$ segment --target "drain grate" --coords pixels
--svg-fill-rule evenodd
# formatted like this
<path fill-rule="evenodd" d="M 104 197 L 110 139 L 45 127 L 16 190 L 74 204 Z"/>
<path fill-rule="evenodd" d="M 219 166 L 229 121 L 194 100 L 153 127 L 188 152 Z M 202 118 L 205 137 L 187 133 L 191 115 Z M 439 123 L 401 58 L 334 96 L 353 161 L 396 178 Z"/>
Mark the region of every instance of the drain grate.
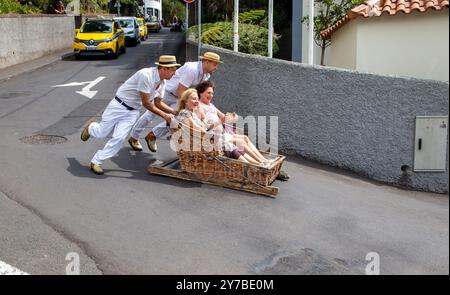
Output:
<path fill-rule="evenodd" d="M 35 145 L 47 145 L 62 144 L 66 142 L 67 142 L 67 138 L 61 136 L 51 135 L 47 135 L 39 134 L 37 135 L 29 136 L 21 138 L 20 137 L 20 141 L 26 144 Z"/>

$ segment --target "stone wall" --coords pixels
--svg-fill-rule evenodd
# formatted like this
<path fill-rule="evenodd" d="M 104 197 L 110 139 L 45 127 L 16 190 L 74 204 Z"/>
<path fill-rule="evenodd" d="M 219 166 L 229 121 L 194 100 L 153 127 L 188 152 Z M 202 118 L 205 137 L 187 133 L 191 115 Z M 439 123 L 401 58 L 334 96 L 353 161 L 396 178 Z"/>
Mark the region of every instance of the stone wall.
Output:
<path fill-rule="evenodd" d="M 8 15 L 6 16 L 0 16 L 0 69 L 31 60 L 65 49 L 71 49 L 75 34 L 74 32 L 75 26 L 74 17 L 54 15 Z"/>
<path fill-rule="evenodd" d="M 279 116 L 279 150 L 288 151 L 307 159 L 352 171 L 369 178 L 387 183 L 430 192 L 448 193 L 448 154 L 447 158 L 447 171 L 443 173 L 413 173 L 414 154 L 415 116 L 448 115 L 449 107 L 449 84 L 445 82 L 403 78 L 362 73 L 334 68 L 313 66 L 240 53 L 205 45 L 201 51 L 213 51 L 221 55 L 224 62 L 212 78 L 216 84 L 215 104 L 225 111 L 234 111 L 243 116 Z M 188 39 L 187 44 L 186 61 L 198 60 L 197 44 Z"/>

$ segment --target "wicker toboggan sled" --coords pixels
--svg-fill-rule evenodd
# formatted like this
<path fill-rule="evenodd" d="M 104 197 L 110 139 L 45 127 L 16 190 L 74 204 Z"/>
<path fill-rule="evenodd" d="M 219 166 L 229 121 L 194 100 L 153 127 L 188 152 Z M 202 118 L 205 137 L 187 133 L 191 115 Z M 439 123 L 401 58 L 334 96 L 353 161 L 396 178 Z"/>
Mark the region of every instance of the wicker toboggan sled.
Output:
<path fill-rule="evenodd" d="M 177 150 L 178 158 L 166 162 L 158 165 L 151 165 L 147 167 L 150 174 L 159 175 L 229 188 L 271 197 L 276 197 L 279 191 L 278 187 L 271 186 L 274 181 L 278 176 L 285 157 L 281 155 L 278 155 L 265 152 L 261 152 L 265 158 L 273 160 L 272 164 L 268 167 L 262 167 L 257 165 L 244 162 L 223 156 L 221 149 L 210 151 L 215 143 L 210 137 L 206 139 L 205 134 L 198 134 L 201 138 L 201 147 L 196 149 L 192 143 L 195 136 L 196 131 L 190 130 L 189 133 L 191 143 L 188 148 Z M 177 142 L 181 143 L 184 137 L 180 137 Z"/>

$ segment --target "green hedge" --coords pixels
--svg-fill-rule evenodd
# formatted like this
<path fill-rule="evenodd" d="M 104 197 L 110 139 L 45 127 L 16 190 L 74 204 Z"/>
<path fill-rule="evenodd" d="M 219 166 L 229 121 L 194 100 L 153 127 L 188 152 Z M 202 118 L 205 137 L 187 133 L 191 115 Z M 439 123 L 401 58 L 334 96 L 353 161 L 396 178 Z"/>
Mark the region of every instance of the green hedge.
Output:
<path fill-rule="evenodd" d="M 16 13 L 21 14 L 27 14 L 40 13 L 43 11 L 42 10 L 32 5 L 24 4 L 26 5 L 21 5 L 18 1 L 14 0 L 1 0 L 0 3 L 0 14 Z"/>
<path fill-rule="evenodd" d="M 264 26 L 267 24 L 267 15 L 266 10 L 253 10 L 239 14 L 239 22 L 242 23 L 246 23 Z"/>
<path fill-rule="evenodd" d="M 243 23 L 239 23 L 239 51 L 244 53 L 255 54 L 263 56 L 267 56 L 268 52 L 268 29 L 257 25 Z M 202 24 L 202 41 L 203 43 L 231 50 L 233 49 L 234 31 L 234 25 L 230 22 L 218 22 L 213 24 Z M 274 34 L 273 51 L 274 54 L 280 50 L 277 42 L 281 36 Z M 195 34 L 195 37 L 198 41 L 198 26 L 189 27 L 189 33 Z"/>

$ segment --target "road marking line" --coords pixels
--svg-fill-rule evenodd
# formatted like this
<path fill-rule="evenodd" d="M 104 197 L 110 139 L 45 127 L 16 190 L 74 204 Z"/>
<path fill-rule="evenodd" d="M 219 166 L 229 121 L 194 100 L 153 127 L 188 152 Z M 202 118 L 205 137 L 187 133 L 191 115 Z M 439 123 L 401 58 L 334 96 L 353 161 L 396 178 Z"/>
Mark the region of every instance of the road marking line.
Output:
<path fill-rule="evenodd" d="M 30 275 L 12 266 L 5 263 L 0 260 L 0 275 Z"/>
<path fill-rule="evenodd" d="M 83 88 L 82 87 L 82 91 L 75 91 L 78 93 L 91 99 L 99 92 L 97 91 L 91 91 L 90 89 L 106 78 L 102 76 L 91 82 L 88 85 Z"/>
<path fill-rule="evenodd" d="M 88 86 L 83 87 L 81 91 L 76 91 L 76 93 L 80 94 L 90 99 L 91 99 L 99 92 L 97 91 L 91 91 L 90 89 L 106 78 L 102 76 L 97 78 L 97 79 L 93 81 L 81 82 L 75 82 L 64 84 L 56 85 L 51 87 L 69 87 L 86 85 Z"/>

